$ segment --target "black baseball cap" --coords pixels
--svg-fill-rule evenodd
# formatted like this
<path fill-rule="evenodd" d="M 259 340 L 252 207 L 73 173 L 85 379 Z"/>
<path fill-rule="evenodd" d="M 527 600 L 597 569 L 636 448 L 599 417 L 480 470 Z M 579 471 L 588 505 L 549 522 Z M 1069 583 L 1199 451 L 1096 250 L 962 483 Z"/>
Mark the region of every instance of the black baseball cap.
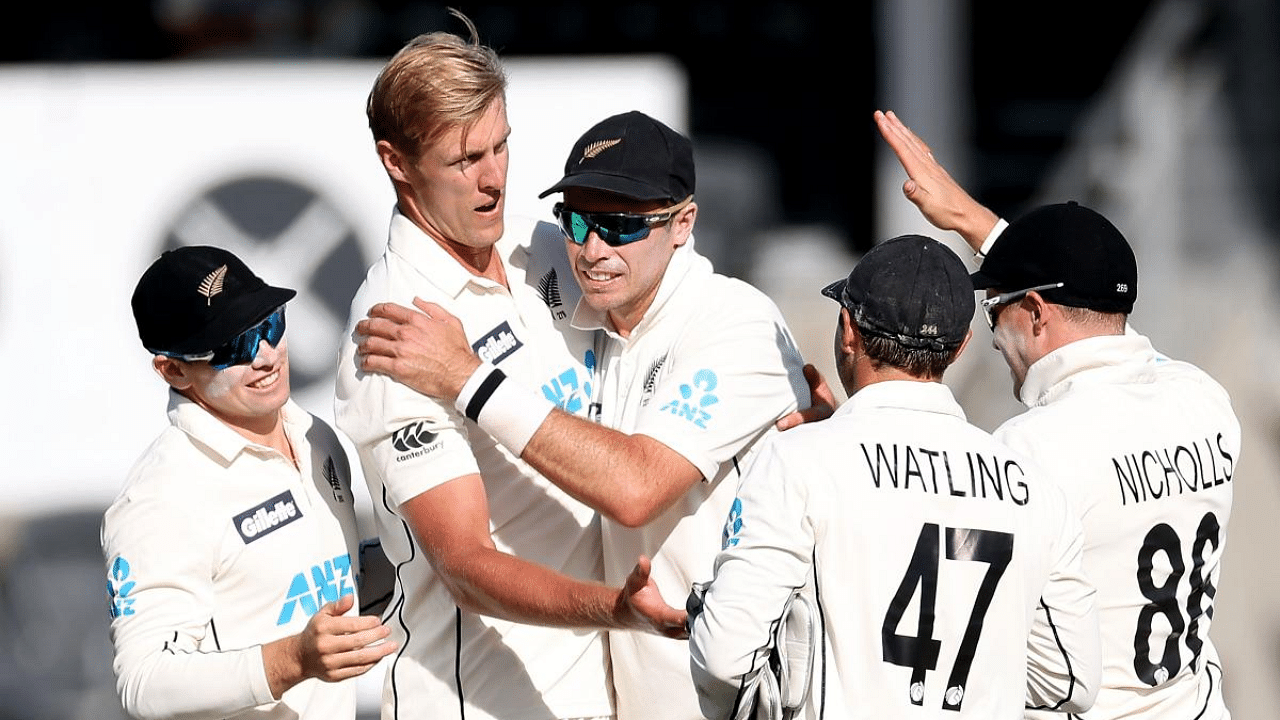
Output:
<path fill-rule="evenodd" d="M 269 286 L 231 252 L 212 246 L 188 246 L 164 252 L 142 275 L 132 295 L 131 303 L 141 342 L 148 351 L 161 354 L 187 355 L 207 352 L 219 347 L 260 322 L 295 296 L 297 291 Z"/>
<path fill-rule="evenodd" d="M 846 278 L 826 286 L 821 294 L 836 300 L 849 310 L 861 332 L 895 340 L 903 346 L 914 349 L 949 350 L 959 346 L 968 333 L 975 307 L 974 294 L 968 272 L 960 258 L 944 244 L 922 235 L 903 235 L 878 244 L 865 254 Z"/>
<path fill-rule="evenodd" d="M 1131 313 L 1137 294 L 1137 264 L 1132 248 L 1118 229 L 1102 215 L 1073 201 L 1036 208 L 1013 222 L 1003 231 L 982 263 L 980 270 L 972 274 L 973 287 L 978 290 L 992 288 L 1003 291 L 1013 291 L 1062 281 L 1063 287 L 1042 292 L 1042 296 L 1051 303 L 1105 312 Z"/>
<path fill-rule="evenodd" d="M 574 145 L 565 164 L 564 177 L 550 188 L 540 194 L 540 198 L 570 188 L 586 188 L 606 191 L 628 198 L 642 201 L 665 200 L 674 204 L 693 194 L 696 180 L 692 146 L 690 140 L 661 122 L 638 110 L 608 117 L 585 132 Z"/>

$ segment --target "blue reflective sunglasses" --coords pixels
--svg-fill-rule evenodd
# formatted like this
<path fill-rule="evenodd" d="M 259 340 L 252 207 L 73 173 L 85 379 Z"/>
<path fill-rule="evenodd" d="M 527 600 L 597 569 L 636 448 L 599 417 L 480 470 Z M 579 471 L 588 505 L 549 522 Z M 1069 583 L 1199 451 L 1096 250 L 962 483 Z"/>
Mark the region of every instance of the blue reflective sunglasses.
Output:
<path fill-rule="evenodd" d="M 562 201 L 553 205 L 553 212 L 564 235 L 578 245 L 583 245 L 590 233 L 594 232 L 609 246 L 618 247 L 646 239 L 653 228 L 667 222 L 690 202 L 686 200 L 665 210 L 649 214 L 619 212 L 615 213 L 585 212 L 566 207 Z"/>
<path fill-rule="evenodd" d="M 273 348 L 278 345 L 285 331 L 285 308 L 282 306 L 256 325 L 246 330 L 231 340 L 209 352 L 184 355 L 166 353 L 162 354 L 189 362 L 208 361 L 215 370 L 224 370 L 235 365 L 251 363 L 257 355 L 261 341 L 266 340 Z"/>

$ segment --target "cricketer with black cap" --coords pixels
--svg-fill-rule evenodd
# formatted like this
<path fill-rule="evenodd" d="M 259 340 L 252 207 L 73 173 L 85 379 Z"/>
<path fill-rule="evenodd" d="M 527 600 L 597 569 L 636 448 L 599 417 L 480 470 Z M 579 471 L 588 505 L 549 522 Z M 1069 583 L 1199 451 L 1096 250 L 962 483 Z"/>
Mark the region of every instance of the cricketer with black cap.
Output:
<path fill-rule="evenodd" d="M 876 113 L 877 124 L 909 175 L 903 191 L 937 227 L 957 231 L 977 253 L 982 265 L 972 281 L 988 295 L 983 302 L 996 346 L 1010 367 L 1016 395 L 1029 409 L 998 427 L 996 437 L 1029 455 L 1061 484 L 1080 516 L 1085 530 L 1084 568 L 1097 589 L 1104 667 L 1097 703 L 1081 718 L 1230 718 L 1223 696 L 1223 668 L 1210 634 L 1233 495 L 1233 474 L 1240 455 L 1241 431 L 1226 390 L 1198 367 L 1163 356 L 1127 322 L 1137 296 L 1137 269 L 1132 250 L 1122 233 L 1102 215 L 1075 202 L 1045 205 L 1007 224 L 970 197 L 941 167 L 923 142 L 892 114 Z"/>
<path fill-rule="evenodd" d="M 168 426 L 135 464 L 122 490 L 103 517 L 102 534 L 117 686 L 124 709 L 133 717 L 287 718 L 349 720 L 357 709 L 354 679 L 396 648 L 394 643 L 376 644 L 390 634 L 375 616 L 358 616 L 359 542 L 347 458 L 331 428 L 290 401 L 285 306 L 296 291 L 267 285 L 233 254 L 217 247 L 195 246 L 166 251 L 145 271 L 131 301 L 141 343 L 152 356 L 153 369 L 169 384 Z"/>
<path fill-rule="evenodd" d="M 710 262 L 693 248 L 696 179 L 691 141 L 665 124 L 639 111 L 609 117 L 588 129 L 570 150 L 562 178 L 545 192 L 564 194 L 555 208 L 571 270 L 583 294 L 571 317 L 573 326 L 596 333 L 595 422 L 555 409 L 539 390 L 521 385 L 473 353 L 457 322 L 436 305 L 418 304 L 429 316 L 399 307 L 379 306 L 355 329 L 366 338 L 360 346 L 365 371 L 385 372 L 425 394 L 454 401 L 455 407 L 563 490 L 602 513 L 605 578 L 610 585 L 622 581 L 640 556 L 652 558 L 651 575 L 667 604 L 681 608 L 692 584 L 710 578 L 715 542 L 731 504 L 739 473 L 759 439 L 774 431 L 776 420 L 811 404 L 801 359 L 781 313 L 769 298 L 746 283 L 714 273 Z M 609 645 L 618 718 L 695 718 L 701 716 L 689 672 L 687 644 L 652 635 L 611 631 Z"/>
<path fill-rule="evenodd" d="M 836 367 L 849 399 L 829 418 L 769 438 L 741 482 L 712 580 L 691 620 L 692 669 L 707 718 L 743 717 L 743 705 L 780 696 L 783 706 L 751 717 L 899 718 L 950 710 L 958 718 L 1021 718 L 1025 701 L 1077 713 L 1091 704 L 1101 674 L 1093 590 L 1081 572 L 1082 530 L 1063 493 L 1023 456 L 968 422 L 942 377 L 968 343 L 975 299 L 964 265 L 949 248 L 927 237 L 906 234 L 878 244 L 843 278 L 821 291 L 840 304 L 835 341 Z M 782 609 L 795 592 L 807 600 L 813 631 L 798 632 Z M 776 693 L 758 691 L 771 679 L 771 652 L 778 667 L 786 666 Z"/>

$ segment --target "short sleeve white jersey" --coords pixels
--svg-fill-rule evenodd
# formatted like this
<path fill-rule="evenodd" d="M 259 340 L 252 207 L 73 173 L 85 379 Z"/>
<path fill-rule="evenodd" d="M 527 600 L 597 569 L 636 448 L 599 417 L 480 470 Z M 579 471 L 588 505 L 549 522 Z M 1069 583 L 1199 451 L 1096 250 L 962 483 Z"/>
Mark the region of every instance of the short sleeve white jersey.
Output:
<path fill-rule="evenodd" d="M 1062 493 L 1025 459 L 970 423 L 943 384 L 891 380 L 860 389 L 829 419 L 770 437 L 744 477 L 724 531 L 724 547 L 691 634 L 692 668 L 706 717 L 729 717 L 739 701 L 744 678 L 766 660 L 771 634 L 792 591 L 800 588 L 818 609 L 817 658 L 805 718 L 1020 718 L 1027 704 L 1071 710 L 1087 706 L 1097 688 L 1099 650 L 1092 589 L 1080 569 L 1082 532 Z"/>
<path fill-rule="evenodd" d="M 307 679 L 273 700 L 264 667 L 260 645 L 301 632 L 321 606 L 357 592 L 358 542 L 349 464 L 333 430 L 290 401 L 282 408 L 285 430 L 297 456 L 299 467 L 273 449 L 250 442 L 195 403 L 170 390 L 169 425 L 136 462 L 122 490 L 103 516 L 102 535 L 117 685 L 125 709 L 133 716 L 153 717 L 348 720 L 355 714 L 355 681 L 333 683 Z"/>
<path fill-rule="evenodd" d="M 1196 366 L 1159 356 L 1144 336 L 1131 332 L 1123 336 L 1094 337 L 1066 345 L 1030 366 L 1020 396 L 1030 410 L 1004 423 L 994 434 L 1010 445 L 1031 455 L 1062 487 L 1081 517 L 1085 532 L 1084 567 L 1097 588 L 1104 663 L 1102 686 L 1094 708 L 1080 717 L 1090 719 L 1124 717 L 1145 718 L 1196 717 L 1206 720 L 1229 718 L 1222 696 L 1222 668 L 1210 634 L 1232 500 L 1234 472 L 1240 456 L 1241 430 L 1225 390 Z"/>
<path fill-rule="evenodd" d="M 652 576 L 668 604 L 682 607 L 693 583 L 709 580 L 724 520 L 735 492 L 740 468 L 759 439 L 774 431 L 774 421 L 810 401 L 800 356 L 781 313 L 768 297 L 746 283 L 714 273 L 708 260 L 695 252 L 691 239 L 673 255 L 652 306 L 626 339 L 606 329 L 605 319 L 580 302 L 574 316 L 574 326 L 601 330 L 599 415 L 602 424 L 625 433 L 649 435 L 679 453 L 700 470 L 704 478 L 655 519 L 641 528 L 629 528 L 603 518 L 606 582 L 622 584 L 641 553 L 652 559 Z M 689 674 L 687 644 L 644 633 L 614 632 L 608 634 L 619 718 L 697 718 L 697 703 Z"/>
<path fill-rule="evenodd" d="M 602 579 L 599 520 L 593 511 L 559 490 L 446 403 L 421 395 L 385 376 L 358 371 L 351 332 L 340 351 L 335 411 L 337 423 L 357 449 L 372 500 L 384 552 L 396 568 L 397 594 L 391 601 L 388 622 L 400 647 L 392 661 L 384 692 L 383 717 L 560 718 L 609 715 L 612 711 L 603 638 L 596 632 L 524 625 L 460 610 L 419 546 L 399 510 L 403 502 L 455 478 L 480 473 L 489 503 L 491 536 L 498 549 L 582 580 Z M 377 302 L 392 301 L 410 308 L 415 297 L 439 304 L 460 319 L 477 354 L 571 413 L 586 414 L 596 367 L 591 334 L 569 328 L 568 314 L 580 291 L 567 268 L 562 236 L 553 225 L 510 216 L 496 249 L 502 259 L 510 288 L 472 274 L 398 211 L 393 215 L 387 251 L 370 269 L 351 306 L 350 330 Z"/>

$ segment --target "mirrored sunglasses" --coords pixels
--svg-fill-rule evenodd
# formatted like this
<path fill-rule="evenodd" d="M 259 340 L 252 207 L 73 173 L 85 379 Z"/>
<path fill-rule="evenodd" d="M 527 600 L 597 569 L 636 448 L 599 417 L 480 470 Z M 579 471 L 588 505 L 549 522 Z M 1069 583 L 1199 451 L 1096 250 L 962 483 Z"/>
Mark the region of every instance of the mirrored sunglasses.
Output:
<path fill-rule="evenodd" d="M 687 200 L 665 210 L 652 214 L 583 212 L 566 207 L 562 201 L 553 205 L 553 212 L 564 235 L 578 245 L 584 244 L 590 233 L 594 232 L 609 246 L 618 247 L 646 239 L 653 228 L 667 222 L 688 204 Z"/>
<path fill-rule="evenodd" d="M 285 331 L 285 308 L 282 306 L 256 325 L 246 330 L 231 340 L 210 352 L 196 354 L 180 355 L 168 353 L 159 353 L 189 362 L 208 361 L 215 370 L 223 370 L 236 365 L 251 363 L 257 355 L 260 345 L 263 340 L 273 347 L 278 345 Z"/>

